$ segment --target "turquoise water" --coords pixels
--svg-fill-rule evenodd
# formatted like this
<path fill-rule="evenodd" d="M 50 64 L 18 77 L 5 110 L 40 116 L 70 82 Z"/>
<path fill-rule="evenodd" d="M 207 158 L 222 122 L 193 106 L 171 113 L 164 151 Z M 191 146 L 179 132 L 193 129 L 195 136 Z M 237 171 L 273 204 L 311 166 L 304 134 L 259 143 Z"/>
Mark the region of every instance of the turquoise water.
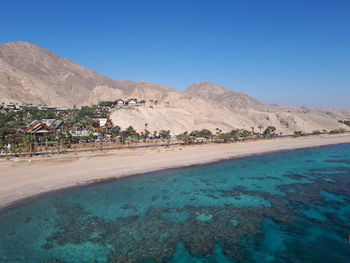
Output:
<path fill-rule="evenodd" d="M 348 238 L 350 234 L 350 145 L 333 146 L 276 153 L 231 160 L 205 165 L 161 171 L 49 193 L 0 210 L 0 263 L 100 263 L 131 262 L 233 262 L 237 263 L 266 262 L 350 262 L 350 246 Z"/>

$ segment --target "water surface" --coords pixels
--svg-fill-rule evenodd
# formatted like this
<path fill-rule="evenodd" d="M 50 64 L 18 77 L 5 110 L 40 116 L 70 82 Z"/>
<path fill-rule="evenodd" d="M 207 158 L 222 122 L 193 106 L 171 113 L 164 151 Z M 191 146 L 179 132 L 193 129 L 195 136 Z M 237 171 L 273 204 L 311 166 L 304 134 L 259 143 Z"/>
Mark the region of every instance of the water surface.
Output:
<path fill-rule="evenodd" d="M 231 160 L 205 165 L 162 171 L 49 193 L 17 204 L 0 211 L 0 263 L 103 263 L 126 262 L 250 262 L 349 262 L 350 252 L 348 237 L 350 233 L 350 145 L 341 145 L 268 154 Z"/>

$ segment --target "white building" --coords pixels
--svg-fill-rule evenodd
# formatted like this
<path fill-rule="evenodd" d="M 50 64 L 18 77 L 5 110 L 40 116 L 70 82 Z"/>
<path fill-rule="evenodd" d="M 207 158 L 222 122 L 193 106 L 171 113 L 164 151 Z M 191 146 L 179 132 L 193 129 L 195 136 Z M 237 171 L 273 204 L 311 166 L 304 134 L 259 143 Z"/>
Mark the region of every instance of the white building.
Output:
<path fill-rule="evenodd" d="M 120 107 L 124 106 L 125 104 L 125 103 L 122 99 L 118 99 L 116 102 L 116 105 Z"/>
<path fill-rule="evenodd" d="M 128 99 L 126 103 L 128 106 L 137 106 L 138 105 L 137 100 L 138 99 L 130 98 L 132 99 Z"/>

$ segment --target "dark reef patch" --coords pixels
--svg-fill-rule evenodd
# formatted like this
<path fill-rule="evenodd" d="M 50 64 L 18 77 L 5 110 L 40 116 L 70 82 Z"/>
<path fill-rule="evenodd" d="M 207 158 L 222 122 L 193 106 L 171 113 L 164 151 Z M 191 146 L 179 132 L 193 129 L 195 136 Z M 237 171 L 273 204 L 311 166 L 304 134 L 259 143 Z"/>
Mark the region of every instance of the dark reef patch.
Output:
<path fill-rule="evenodd" d="M 346 159 L 342 159 L 338 160 L 325 160 L 325 162 L 330 163 L 345 164 L 350 164 L 350 160 Z"/>
<path fill-rule="evenodd" d="M 262 262 L 322 262 L 318 255 L 328 260 L 323 262 L 345 262 L 342 257 L 346 250 L 341 250 L 333 261 L 324 248 L 318 246 L 321 241 L 327 244 L 329 251 L 337 253 L 347 237 L 344 231 L 350 229 L 350 176 L 349 157 L 347 153 L 337 154 L 343 146 L 339 146 L 331 155 L 326 148 L 302 150 L 296 152 L 275 154 L 225 162 L 215 165 L 187 168 L 170 172 L 163 175 L 158 173 L 138 178 L 134 177 L 117 182 L 96 185 L 97 190 L 90 185 L 87 189 L 66 194 L 67 198 L 58 196 L 54 197 L 43 206 L 24 206 L 17 211 L 15 207 L 7 210 L 0 218 L 10 227 L 0 227 L 1 234 L 8 240 L 22 239 L 28 230 L 39 229 L 44 225 L 50 227 L 49 231 L 42 231 L 43 235 L 35 241 L 36 248 L 43 255 L 42 260 L 32 260 L 37 263 L 62 263 L 179 262 L 175 255 L 193 258 L 192 262 L 224 262 L 223 258 L 239 263 Z M 92 251 L 86 259 L 61 257 L 60 253 L 66 248 L 70 249 L 71 257 L 81 249 L 82 256 Z M 316 250 L 315 259 L 310 259 L 305 253 L 306 249 Z M 0 245 L 0 262 L 4 262 L 1 254 L 2 250 L 7 245 L 5 241 Z M 19 247 L 24 246 L 32 241 L 26 240 Z M 335 160 L 330 155 L 342 157 Z M 95 260 L 94 253 L 101 252 Z M 19 219 L 11 223 L 11 217 Z M 290 257 L 291 253 L 299 257 Z M 319 150 L 323 155 L 321 159 Z"/>
<path fill-rule="evenodd" d="M 47 238 L 47 243 L 43 245 L 46 249 L 51 249 L 55 246 L 69 244 L 80 244 L 86 242 L 91 242 L 103 245 L 108 245 L 115 248 L 108 256 L 110 262 L 143 262 L 148 259 L 154 262 L 162 262 L 173 255 L 178 243 L 182 242 L 189 251 L 196 256 L 207 256 L 214 253 L 215 244 L 221 242 L 225 248 L 223 253 L 229 258 L 240 261 L 245 255 L 237 252 L 240 240 L 247 235 L 257 234 L 261 232 L 261 225 L 264 218 L 269 218 L 280 224 L 288 225 L 295 221 L 298 214 L 294 208 L 302 205 L 315 204 L 324 198 L 320 193 L 321 189 L 334 194 L 349 195 L 350 178 L 349 174 L 340 173 L 330 174 L 319 174 L 321 169 L 310 169 L 313 173 L 307 174 L 317 183 L 279 185 L 279 189 L 286 195 L 275 195 L 263 192 L 248 190 L 244 187 L 236 187 L 229 190 L 222 190 L 200 189 L 204 194 L 212 198 L 229 197 L 237 198 L 242 194 L 262 197 L 271 203 L 273 207 L 245 207 L 239 208 L 232 205 L 200 207 L 188 206 L 176 209 L 163 208 L 154 206 L 149 209 L 146 215 L 116 218 L 114 222 L 107 221 L 101 218 L 91 216 L 79 205 L 68 206 L 64 204 L 57 204 L 56 208 L 60 218 L 56 223 L 58 231 Z M 164 218 L 163 213 L 188 214 L 188 218 L 180 223 Z M 289 174 L 285 176 L 298 180 L 305 177 L 302 175 L 293 175 Z M 333 183 L 323 180 L 324 175 L 339 183 Z M 313 223 L 322 226 L 324 223 L 316 219 L 312 219 Z M 131 205 L 123 205 L 122 209 L 137 209 Z M 232 223 L 232 219 L 239 223 L 239 228 Z M 336 221 L 329 212 L 326 217 Z M 328 169 L 322 169 L 323 171 L 331 171 Z M 202 216 L 205 220 L 199 220 Z"/>

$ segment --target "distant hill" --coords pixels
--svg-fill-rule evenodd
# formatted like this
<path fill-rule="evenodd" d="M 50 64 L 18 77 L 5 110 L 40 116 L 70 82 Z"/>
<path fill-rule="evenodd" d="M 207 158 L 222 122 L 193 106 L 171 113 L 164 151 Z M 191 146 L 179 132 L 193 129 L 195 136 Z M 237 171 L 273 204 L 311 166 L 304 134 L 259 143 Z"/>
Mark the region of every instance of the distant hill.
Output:
<path fill-rule="evenodd" d="M 28 103 L 67 107 L 95 104 L 103 100 L 113 100 L 133 97 L 147 101 L 146 107 L 140 107 L 133 109 L 121 109 L 112 113 L 111 117 L 114 123 L 124 127 L 132 125 L 139 130 L 144 129 L 146 123 L 149 130 L 171 129 L 173 133 L 202 128 L 229 130 L 235 128 L 257 129 L 260 125 L 264 126 L 273 125 L 282 133 L 291 133 L 295 130 L 302 130 L 308 132 L 315 130 L 343 128 L 348 129 L 345 125 L 338 123 L 338 119 L 350 119 L 349 111 L 321 110 L 314 110 L 302 108 L 284 108 L 277 106 L 266 105 L 245 94 L 232 91 L 214 83 L 206 82 L 195 83 L 185 91 L 173 89 L 157 84 L 146 82 L 137 82 L 125 80 L 113 80 L 94 71 L 83 67 L 67 59 L 60 57 L 48 50 L 26 42 L 13 42 L 0 45 L 0 102 Z M 169 105 L 165 106 L 168 101 Z"/>

